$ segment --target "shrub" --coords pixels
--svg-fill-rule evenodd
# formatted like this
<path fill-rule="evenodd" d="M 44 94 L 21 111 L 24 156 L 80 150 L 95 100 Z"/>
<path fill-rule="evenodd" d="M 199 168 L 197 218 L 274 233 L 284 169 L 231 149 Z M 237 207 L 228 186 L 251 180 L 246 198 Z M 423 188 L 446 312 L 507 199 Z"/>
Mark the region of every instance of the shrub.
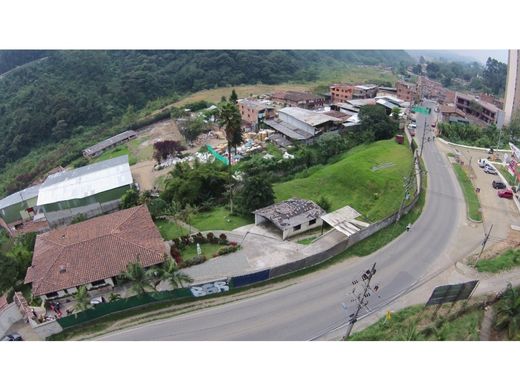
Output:
<path fill-rule="evenodd" d="M 326 197 L 322 195 L 316 203 L 319 206 L 324 210 L 327 212 L 329 212 L 331 207 L 331 203 L 330 202 Z"/>
<path fill-rule="evenodd" d="M 231 245 L 223 247 L 219 249 L 218 254 L 220 256 L 235 252 L 239 249 L 240 249 L 240 246 L 235 244 L 236 245 Z"/>
<path fill-rule="evenodd" d="M 203 244 L 208 242 L 208 239 L 205 238 L 201 232 L 198 232 L 198 233 L 192 236 L 194 244 Z"/>
<path fill-rule="evenodd" d="M 220 241 L 219 240 L 212 232 L 209 232 L 206 237 L 207 237 L 207 240 L 212 244 L 216 244 Z"/>
<path fill-rule="evenodd" d="M 227 238 L 226 234 L 222 233 L 219 235 L 219 239 L 218 243 L 221 245 L 228 245 L 229 243 L 227 239 Z"/>
<path fill-rule="evenodd" d="M 180 250 L 175 246 L 173 244 L 170 249 L 170 254 L 172 258 L 174 258 L 175 261 L 179 266 L 183 261 Z"/>
<path fill-rule="evenodd" d="M 191 266 L 200 264 L 206 261 L 207 259 L 207 257 L 206 256 L 202 254 L 203 255 L 197 255 L 187 261 L 183 261 L 179 266 L 181 268 L 185 268 Z"/>

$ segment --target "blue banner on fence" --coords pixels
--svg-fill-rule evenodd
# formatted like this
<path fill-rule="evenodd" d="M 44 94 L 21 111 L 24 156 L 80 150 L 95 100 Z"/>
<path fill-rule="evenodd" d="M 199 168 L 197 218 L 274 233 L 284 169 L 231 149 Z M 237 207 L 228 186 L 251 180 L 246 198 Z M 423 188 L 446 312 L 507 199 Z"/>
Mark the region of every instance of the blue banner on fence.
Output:
<path fill-rule="evenodd" d="M 250 274 L 238 276 L 231 278 L 230 285 L 236 288 L 244 286 L 262 281 L 269 279 L 269 270 L 262 271 Z"/>

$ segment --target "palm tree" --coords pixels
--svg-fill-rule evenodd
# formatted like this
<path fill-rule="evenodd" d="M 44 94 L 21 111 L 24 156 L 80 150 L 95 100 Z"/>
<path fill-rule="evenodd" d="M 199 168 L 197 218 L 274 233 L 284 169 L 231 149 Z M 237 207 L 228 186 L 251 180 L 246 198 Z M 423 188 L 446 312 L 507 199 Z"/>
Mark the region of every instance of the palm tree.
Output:
<path fill-rule="evenodd" d="M 219 115 L 219 125 L 224 129 L 228 146 L 228 156 L 229 166 L 231 166 L 231 150 L 232 146 L 236 143 L 237 137 L 236 133 L 241 133 L 241 118 L 240 113 L 237 107 L 233 102 L 227 102 L 222 104 L 219 110 L 218 117 Z"/>
<path fill-rule="evenodd" d="M 506 291 L 500 300 L 497 305 L 496 326 L 499 329 L 508 329 L 508 338 L 511 340 L 515 339 L 520 329 L 520 294 L 518 290 L 513 288 L 509 282 Z"/>
<path fill-rule="evenodd" d="M 90 305 L 90 301 L 89 296 L 87 290 L 85 286 L 80 286 L 74 296 L 76 303 L 75 307 L 76 311 L 83 311 L 87 309 Z"/>
<path fill-rule="evenodd" d="M 230 184 L 232 180 L 231 153 L 232 147 L 238 145 L 241 141 L 241 115 L 236 105 L 232 102 L 225 102 L 221 104 L 218 114 L 219 120 L 219 125 L 224 129 L 227 141 L 228 157 L 229 180 Z M 229 191 L 230 197 L 230 210 L 233 214 L 232 191 Z"/>
<path fill-rule="evenodd" d="M 170 258 L 169 257 L 157 271 L 159 275 L 160 280 L 164 281 L 168 281 L 171 285 L 173 290 L 174 289 L 184 286 L 184 283 L 190 283 L 194 280 L 188 275 L 184 273 L 179 271 L 178 267 L 175 261 Z"/>
<path fill-rule="evenodd" d="M 146 293 L 146 289 L 151 289 L 157 291 L 153 281 L 156 270 L 152 268 L 147 270 L 145 270 L 138 260 L 133 263 L 128 263 L 126 270 L 119 276 L 122 278 L 132 283 L 132 290 L 139 295 Z"/>

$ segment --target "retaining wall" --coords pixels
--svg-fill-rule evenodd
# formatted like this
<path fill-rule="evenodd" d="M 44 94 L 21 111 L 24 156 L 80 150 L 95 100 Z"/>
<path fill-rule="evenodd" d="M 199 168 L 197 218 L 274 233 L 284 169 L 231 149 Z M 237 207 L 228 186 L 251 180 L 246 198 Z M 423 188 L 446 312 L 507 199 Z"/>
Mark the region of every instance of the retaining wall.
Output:
<path fill-rule="evenodd" d="M 22 315 L 19 310 L 16 304 L 13 302 L 0 310 L 0 337 L 3 337 L 11 326 L 18 321 L 22 320 Z"/>

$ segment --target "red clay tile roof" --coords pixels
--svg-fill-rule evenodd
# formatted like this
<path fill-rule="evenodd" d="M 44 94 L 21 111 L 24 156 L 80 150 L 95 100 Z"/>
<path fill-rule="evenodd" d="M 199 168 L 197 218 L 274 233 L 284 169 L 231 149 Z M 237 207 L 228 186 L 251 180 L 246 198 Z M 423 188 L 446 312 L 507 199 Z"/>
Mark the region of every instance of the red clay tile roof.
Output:
<path fill-rule="evenodd" d="M 152 220 L 146 206 L 138 206 L 133 208 L 102 216 L 96 218 L 38 235 L 36 241 L 32 264 L 27 271 L 25 283 L 32 283 L 33 295 L 37 296 L 69 288 L 83 285 L 95 281 L 119 275 L 129 263 L 134 262 L 138 257 L 141 264 L 146 267 L 164 262 L 164 243 L 160 234 Z"/>

